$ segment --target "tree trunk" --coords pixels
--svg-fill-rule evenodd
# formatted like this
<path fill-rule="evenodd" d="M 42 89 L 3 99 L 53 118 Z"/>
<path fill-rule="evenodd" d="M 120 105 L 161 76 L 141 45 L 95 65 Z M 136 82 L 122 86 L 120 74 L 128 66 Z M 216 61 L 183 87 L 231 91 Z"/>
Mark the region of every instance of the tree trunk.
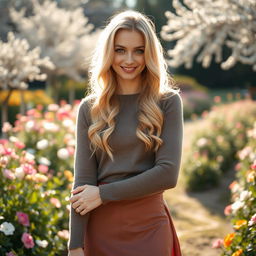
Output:
<path fill-rule="evenodd" d="M 73 88 L 69 88 L 69 104 L 73 105 L 73 103 L 75 99 L 75 89 Z"/>
<path fill-rule="evenodd" d="M 25 91 L 24 90 L 20 90 L 20 97 L 21 101 L 20 108 L 20 113 L 23 115 L 27 114 L 26 113 L 26 109 L 25 96 L 24 98 Z"/>
<path fill-rule="evenodd" d="M 47 83 L 47 92 L 54 101 L 57 105 L 58 104 L 59 94 L 59 85 L 58 85 L 56 80 L 56 76 L 52 74 L 48 74 Z"/>

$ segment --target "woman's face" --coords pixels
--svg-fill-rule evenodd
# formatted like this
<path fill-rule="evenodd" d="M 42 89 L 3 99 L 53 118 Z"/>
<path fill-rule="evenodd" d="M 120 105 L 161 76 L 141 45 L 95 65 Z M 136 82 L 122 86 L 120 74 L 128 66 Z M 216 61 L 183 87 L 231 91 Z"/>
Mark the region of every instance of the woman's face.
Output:
<path fill-rule="evenodd" d="M 118 81 L 119 82 L 130 80 L 131 81 L 140 80 L 141 73 L 145 67 L 145 56 L 144 58 L 145 43 L 143 35 L 139 32 L 135 30 L 120 29 L 115 35 L 114 46 L 114 56 L 112 66 L 113 69 L 116 73 Z"/>

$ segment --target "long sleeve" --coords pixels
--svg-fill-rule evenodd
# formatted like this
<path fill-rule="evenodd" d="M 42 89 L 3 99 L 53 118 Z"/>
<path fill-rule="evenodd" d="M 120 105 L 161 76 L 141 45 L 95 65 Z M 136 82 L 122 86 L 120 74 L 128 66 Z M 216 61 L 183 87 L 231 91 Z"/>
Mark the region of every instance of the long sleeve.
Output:
<path fill-rule="evenodd" d="M 88 130 L 88 121 L 86 118 L 86 113 L 88 109 L 85 101 L 82 101 L 79 106 L 77 114 L 76 129 L 76 146 L 74 162 L 74 178 L 73 189 L 79 186 L 87 184 L 92 185 L 97 185 L 97 163 L 96 159 L 94 155 L 91 156 L 92 153 L 89 147 L 89 139 L 87 134 Z M 70 217 L 69 222 L 69 232 L 70 232 L 68 244 L 68 249 L 73 249 L 81 247 L 84 248 L 84 238 L 86 227 L 88 220 L 90 212 L 82 216 L 74 210 L 71 205 Z"/>
<path fill-rule="evenodd" d="M 177 182 L 180 166 L 182 153 L 183 131 L 183 106 L 181 96 L 177 93 L 165 100 L 163 105 L 164 119 L 161 136 L 163 143 L 155 154 L 155 165 L 150 169 L 144 171 L 130 178 L 105 184 L 99 185 L 100 195 L 104 205 L 105 204 L 110 201 L 114 201 L 138 198 L 154 193 L 175 187 Z"/>

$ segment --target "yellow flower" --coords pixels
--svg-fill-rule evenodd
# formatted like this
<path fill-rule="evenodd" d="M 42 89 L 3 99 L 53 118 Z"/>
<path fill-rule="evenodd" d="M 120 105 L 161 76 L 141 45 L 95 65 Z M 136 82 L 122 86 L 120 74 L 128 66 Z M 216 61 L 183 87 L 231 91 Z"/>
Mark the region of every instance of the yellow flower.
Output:
<path fill-rule="evenodd" d="M 231 255 L 233 256 L 240 256 L 242 254 L 243 250 L 241 249 L 238 250 Z"/>
<path fill-rule="evenodd" d="M 232 242 L 235 235 L 235 233 L 230 233 L 225 237 L 224 242 L 224 246 L 226 247 L 230 246 Z"/>
<path fill-rule="evenodd" d="M 235 229 L 238 229 L 247 224 L 247 220 L 243 219 L 244 220 L 240 220 L 236 221 L 235 225 L 234 226 Z"/>
<path fill-rule="evenodd" d="M 64 173 L 65 177 L 67 178 L 69 182 L 72 182 L 73 180 L 73 175 L 71 171 L 67 170 L 65 170 Z"/>
<path fill-rule="evenodd" d="M 247 177 L 247 182 L 253 182 L 255 178 L 256 174 L 256 173 L 253 169 L 252 172 L 250 169 L 247 173 L 246 179 Z"/>

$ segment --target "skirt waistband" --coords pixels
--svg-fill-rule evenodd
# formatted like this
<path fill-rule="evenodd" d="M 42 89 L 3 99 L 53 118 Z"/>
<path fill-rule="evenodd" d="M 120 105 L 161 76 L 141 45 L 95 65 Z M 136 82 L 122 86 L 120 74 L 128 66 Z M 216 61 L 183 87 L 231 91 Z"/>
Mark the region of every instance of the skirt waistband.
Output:
<path fill-rule="evenodd" d="M 97 182 L 97 185 L 108 184 L 110 182 Z"/>

